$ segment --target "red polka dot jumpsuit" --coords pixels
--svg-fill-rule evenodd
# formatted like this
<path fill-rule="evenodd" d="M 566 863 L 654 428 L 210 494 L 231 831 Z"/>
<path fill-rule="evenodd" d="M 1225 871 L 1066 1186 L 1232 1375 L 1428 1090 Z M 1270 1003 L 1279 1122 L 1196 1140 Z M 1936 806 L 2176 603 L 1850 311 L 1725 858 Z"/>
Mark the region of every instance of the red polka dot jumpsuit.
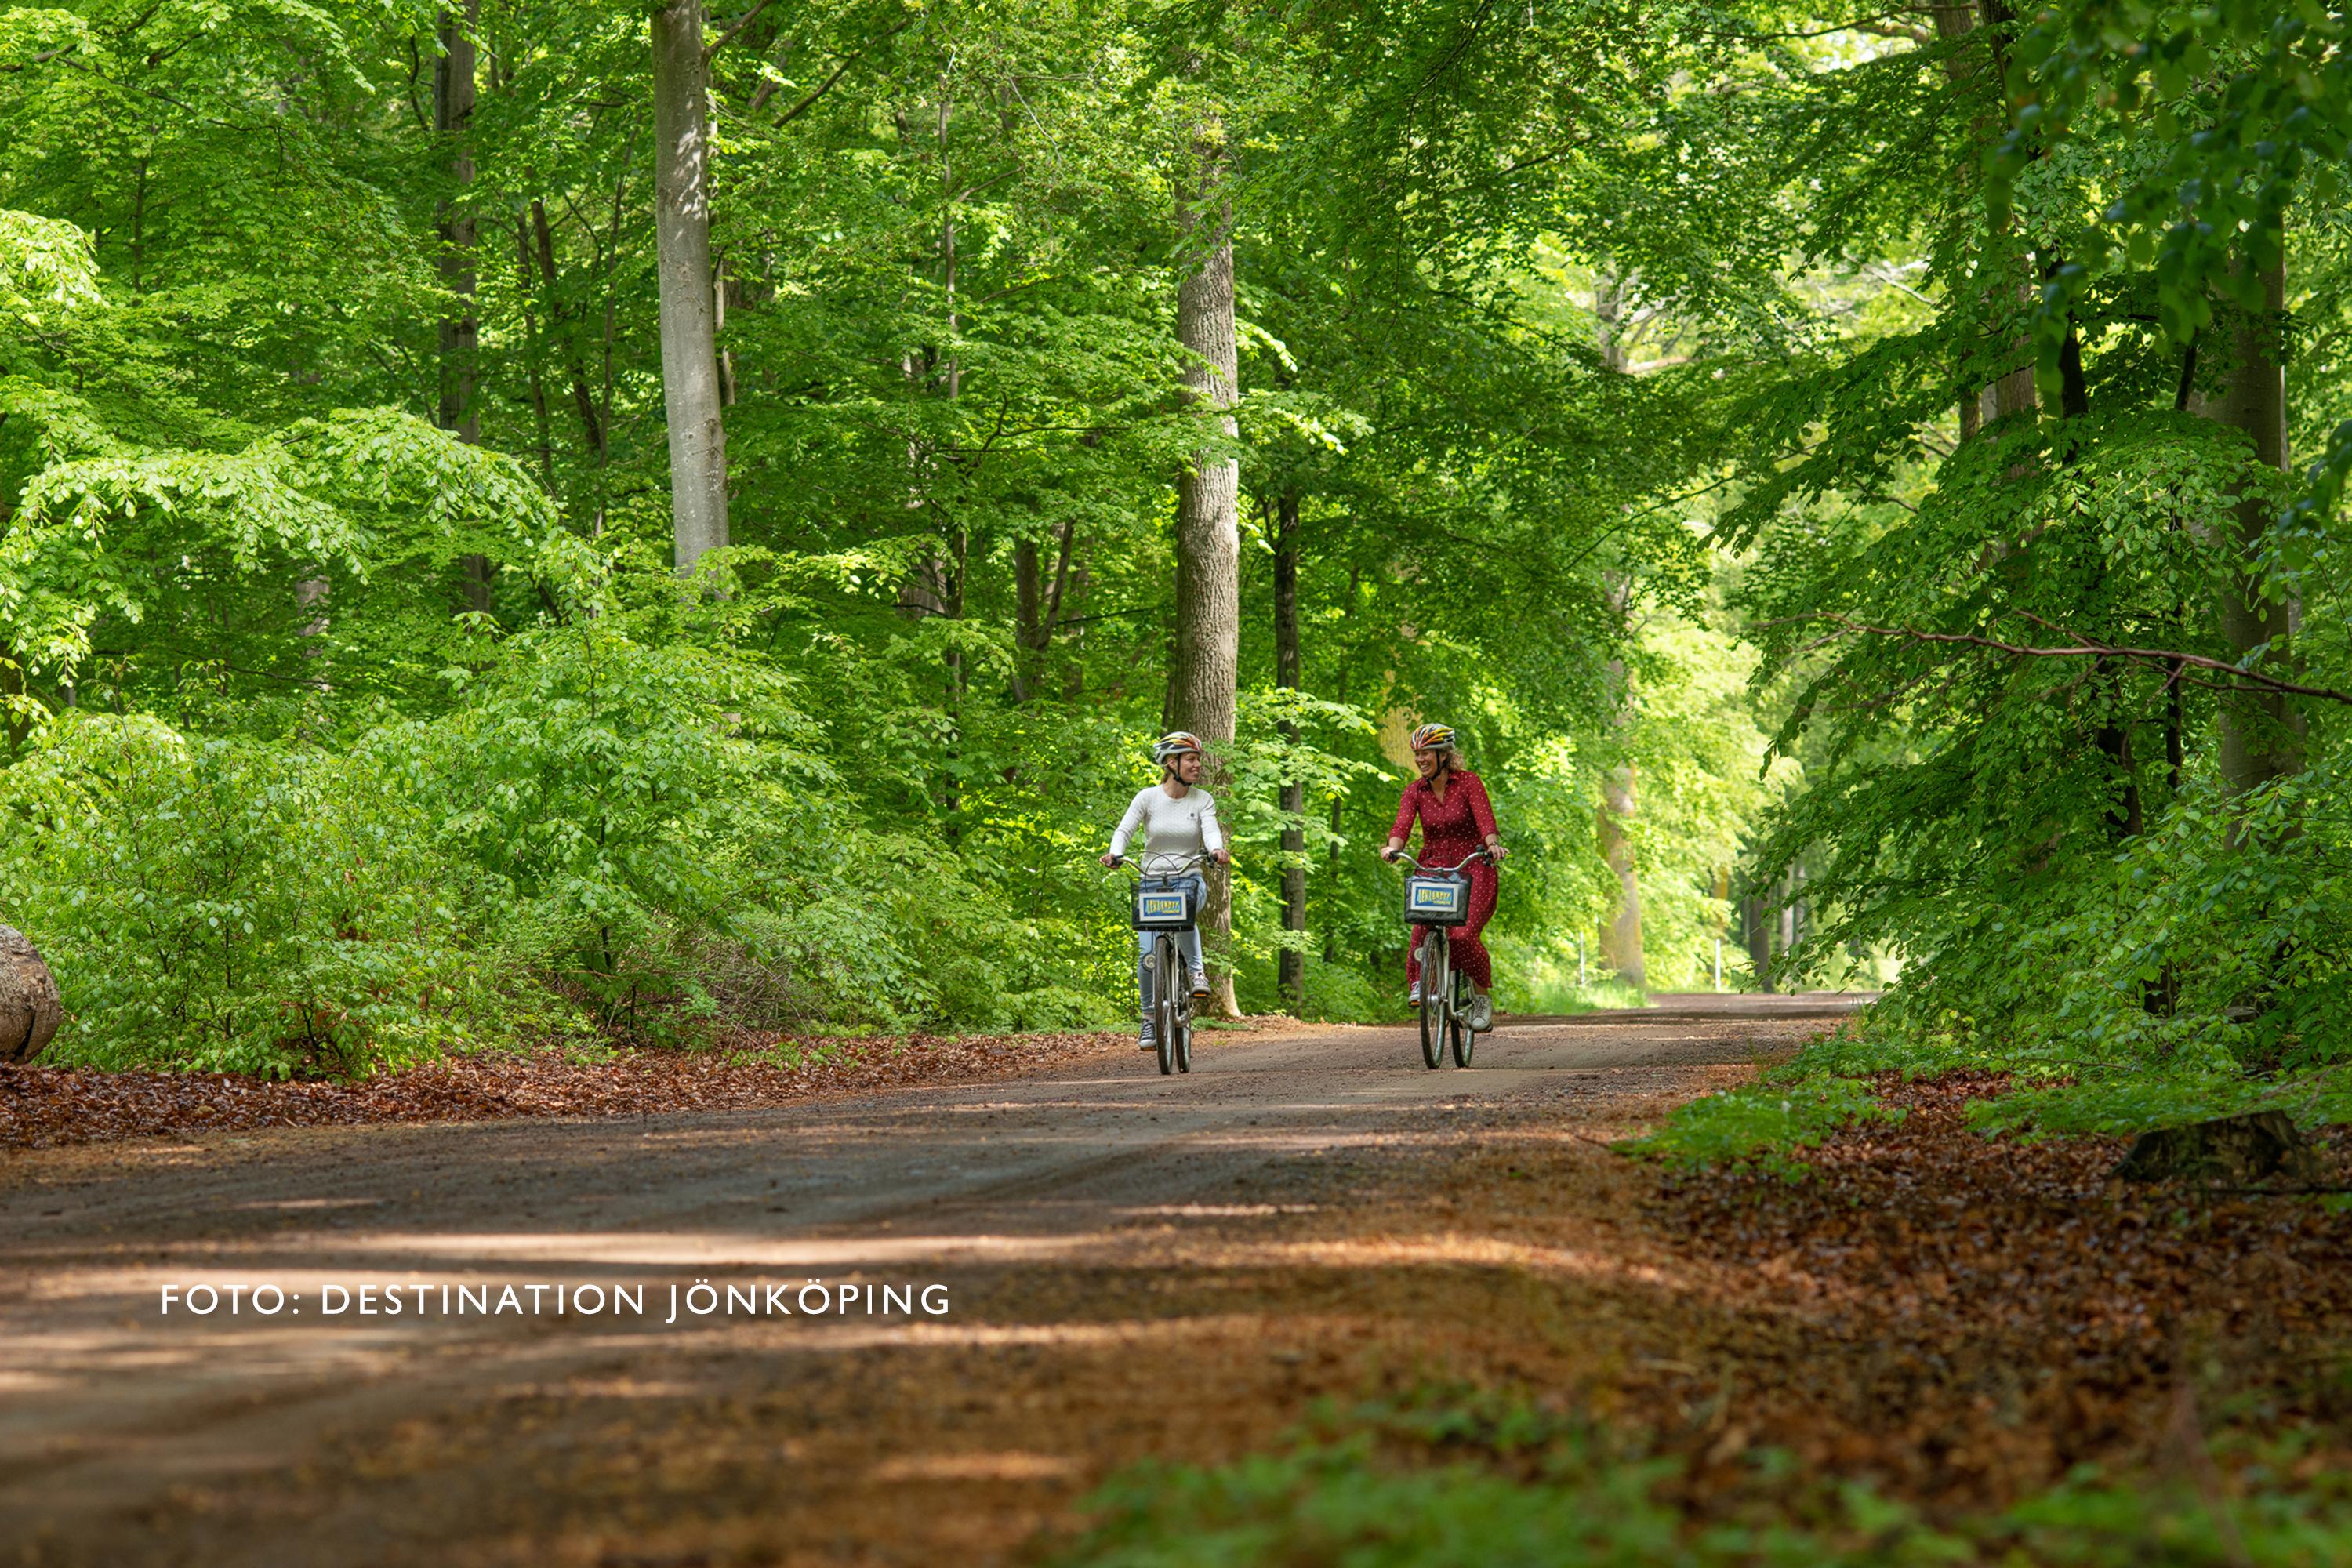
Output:
<path fill-rule="evenodd" d="M 1476 773 L 1448 769 L 1443 800 L 1427 780 L 1416 779 L 1403 792 L 1390 837 L 1405 840 L 1418 819 L 1423 840 L 1414 858 L 1431 867 L 1455 866 L 1497 832 L 1488 798 Z M 1469 868 L 1471 896 L 1467 922 L 1451 931 L 1450 944 L 1454 965 L 1483 991 L 1491 990 L 1491 962 L 1480 936 L 1497 902 L 1497 880 L 1495 867 L 1482 860 Z M 1419 942 L 1414 941 L 1408 964 L 1409 983 L 1419 983 Z"/>

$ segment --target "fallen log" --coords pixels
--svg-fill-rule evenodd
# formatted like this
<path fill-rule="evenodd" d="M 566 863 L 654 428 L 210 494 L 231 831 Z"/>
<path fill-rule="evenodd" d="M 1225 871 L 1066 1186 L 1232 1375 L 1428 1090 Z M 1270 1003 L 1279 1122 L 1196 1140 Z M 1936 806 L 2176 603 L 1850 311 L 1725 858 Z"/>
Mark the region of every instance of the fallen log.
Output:
<path fill-rule="evenodd" d="M 62 1021 L 63 1014 L 58 986 L 47 964 L 28 939 L 13 928 L 0 925 L 0 1064 L 28 1064 L 51 1041 Z"/>
<path fill-rule="evenodd" d="M 2283 1173 L 2308 1184 L 2320 1179 L 2318 1154 L 2283 1111 L 2264 1111 L 2142 1132 L 2112 1173 L 2117 1179 L 2135 1182 L 2193 1181 L 2245 1184 Z"/>

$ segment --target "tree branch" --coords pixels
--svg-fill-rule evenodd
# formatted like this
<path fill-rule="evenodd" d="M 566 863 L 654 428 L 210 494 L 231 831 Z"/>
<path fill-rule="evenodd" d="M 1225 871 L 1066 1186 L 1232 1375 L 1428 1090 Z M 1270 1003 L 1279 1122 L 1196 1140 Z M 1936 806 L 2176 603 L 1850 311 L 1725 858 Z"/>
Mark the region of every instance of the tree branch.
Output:
<path fill-rule="evenodd" d="M 845 57 L 828 78 L 774 122 L 775 128 L 781 129 L 812 107 L 831 90 L 850 68 L 878 45 L 887 41 L 912 26 L 921 14 L 918 13 L 887 30 L 880 37 Z M 755 95 L 753 109 L 758 106 L 759 95 Z"/>
<path fill-rule="evenodd" d="M 2321 699 L 2352 706 L 2352 693 L 2286 681 L 2214 658 L 2179 650 L 2121 647 L 2084 638 L 2023 612 L 2024 617 L 2074 639 L 2071 647 L 2039 647 L 2012 643 L 1974 634 L 1927 631 L 1910 627 L 1874 626 L 1832 612 L 1818 612 L 1790 620 L 1825 620 L 1852 634 L 1980 647 L 2015 657 L 2040 658 L 2113 658 L 2154 665 L 2169 669 L 2171 680 L 2181 680 L 2186 668 L 2208 669 L 2253 689 Z"/>
<path fill-rule="evenodd" d="M 764 11 L 770 0 L 754 0 L 754 4 L 716 39 L 705 47 L 701 56 L 706 66 L 719 50 L 730 42 Z"/>

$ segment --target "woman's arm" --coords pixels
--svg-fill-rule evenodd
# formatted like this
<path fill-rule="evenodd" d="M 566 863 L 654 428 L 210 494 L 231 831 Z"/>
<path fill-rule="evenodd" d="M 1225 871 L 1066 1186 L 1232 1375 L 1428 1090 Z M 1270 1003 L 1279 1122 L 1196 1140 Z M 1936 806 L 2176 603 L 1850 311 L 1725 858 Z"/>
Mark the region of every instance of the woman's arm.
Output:
<path fill-rule="evenodd" d="M 1112 837 L 1107 860 L 1115 861 L 1123 857 L 1133 834 L 1142 823 L 1150 790 L 1137 793 Z"/>
<path fill-rule="evenodd" d="M 1381 852 L 1383 859 L 1393 858 L 1410 837 L 1416 813 L 1416 798 L 1412 787 L 1408 786 L 1402 795 L 1388 841 Z"/>
<path fill-rule="evenodd" d="M 1225 857 L 1226 845 L 1220 820 L 1217 816 L 1213 796 L 1204 791 L 1200 793 L 1199 822 L 1203 849 L 1210 858 L 1223 860 Z"/>
<path fill-rule="evenodd" d="M 1457 782 L 1468 785 L 1467 800 L 1475 824 L 1483 841 L 1498 858 L 1508 852 L 1502 847 L 1490 803 L 1480 780 L 1474 773 L 1461 775 Z"/>

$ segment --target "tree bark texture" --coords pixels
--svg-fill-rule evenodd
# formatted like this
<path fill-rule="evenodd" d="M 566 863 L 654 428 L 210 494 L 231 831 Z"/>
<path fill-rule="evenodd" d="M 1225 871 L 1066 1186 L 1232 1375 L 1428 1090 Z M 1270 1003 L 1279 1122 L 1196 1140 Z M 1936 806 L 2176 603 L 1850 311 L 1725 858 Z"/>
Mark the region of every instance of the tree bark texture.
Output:
<path fill-rule="evenodd" d="M 475 312 L 477 222 L 471 209 L 456 195 L 443 203 L 439 221 L 441 282 L 458 303 L 458 315 L 439 321 L 437 424 L 467 445 L 479 444 L 479 421 L 475 395 L 478 353 L 478 320 Z M 435 120 L 436 132 L 448 153 L 450 185 L 460 194 L 474 182 L 476 170 L 468 137 L 477 99 L 477 53 L 472 35 L 478 21 L 479 0 L 468 0 L 463 13 L 442 11 L 438 33 L 441 53 L 435 73 Z M 462 557 L 467 607 L 486 615 L 491 608 L 489 562 L 479 554 Z"/>
<path fill-rule="evenodd" d="M 1169 728 L 1190 729 L 1212 748 L 1234 738 L 1239 634 L 1238 459 L 1203 446 L 1179 476 L 1175 622 L 1166 717 Z M 1214 411 L 1214 428 L 1229 441 L 1237 437 L 1238 366 L 1230 201 L 1223 189 L 1223 128 L 1208 121 L 1193 141 L 1198 188 L 1179 196 L 1178 218 L 1195 260 L 1179 288 L 1177 333 L 1189 362 L 1182 376 L 1188 403 Z M 1230 955 L 1231 879 L 1223 868 L 1210 867 L 1206 922 L 1210 944 L 1221 956 Z M 1229 957 L 1215 967 L 1212 1009 L 1227 1017 L 1238 1013 Z M 1223 787 L 1223 771 L 1213 750 L 1211 787 Z"/>
<path fill-rule="evenodd" d="M 1939 41 L 1949 43 L 1972 32 L 1978 24 L 1974 0 L 1964 3 L 1934 5 L 1931 8 L 1935 33 Z M 1958 401 L 1958 439 L 1962 445 L 1977 437 L 1985 419 L 1986 390 L 1966 376 Z M 1955 178 L 1964 202 L 1972 199 L 1973 174 L 1980 155 L 1987 127 L 1981 115 L 1973 121 L 1964 155 L 1956 161 Z M 1946 75 L 1956 91 L 1963 90 L 1973 69 L 1967 56 L 1957 50 L 1948 54 L 1944 63 Z"/>
<path fill-rule="evenodd" d="M 1602 932 L 1601 948 L 1602 959 L 1621 979 L 1638 988 L 1646 985 L 1638 876 L 1633 847 L 1623 826 L 1637 814 L 1636 770 L 1630 762 L 1605 770 L 1602 779 L 1602 802 L 1598 814 L 1599 841 L 1603 858 L 1618 880 L 1621 895 L 1618 908 Z"/>
<path fill-rule="evenodd" d="M 0 1063 L 20 1065 L 31 1062 L 53 1038 L 64 1017 L 59 994 L 52 973 L 28 939 L 13 928 L 0 925 Z"/>
<path fill-rule="evenodd" d="M 2223 398 L 2210 409 L 2213 416 L 2252 437 L 2259 463 L 2284 470 L 2287 465 L 2284 376 L 2281 349 L 2284 283 L 2283 265 L 2261 276 L 2264 310 L 2238 326 L 2232 336 L 2232 361 Z M 2302 724 L 2285 694 L 2236 692 L 2224 697 L 2218 706 L 2219 757 L 2222 776 L 2232 793 L 2242 794 L 2302 769 Z M 2264 596 L 2255 565 L 2272 519 L 2270 506 L 2259 494 L 2250 493 L 2235 508 L 2238 568 L 2221 594 L 2218 620 L 2226 641 L 2242 657 L 2267 645 L 2273 669 L 2288 663 L 2292 607 L 2282 598 Z"/>
<path fill-rule="evenodd" d="M 652 27 L 656 134 L 656 202 L 660 334 L 672 494 L 675 556 L 677 571 L 689 574 L 704 553 L 729 542 L 727 479 L 709 231 L 709 140 L 707 123 L 707 76 L 702 40 L 704 13 L 699 0 L 671 0 L 653 11 Z"/>
<path fill-rule="evenodd" d="M 1283 928 L 1291 943 L 1279 951 L 1277 984 L 1295 1010 L 1304 1005 L 1303 943 L 1307 927 L 1303 823 L 1304 783 L 1295 775 L 1286 778 L 1280 787 Z M 1297 572 L 1299 554 L 1299 501 L 1296 492 L 1286 491 L 1277 499 L 1274 552 L 1275 656 L 1276 687 L 1296 691 L 1301 684 L 1301 661 L 1297 605 Z M 1281 726 L 1286 740 L 1295 743 L 1298 738 L 1297 726 L 1286 721 Z"/>
<path fill-rule="evenodd" d="M 1752 894 L 1742 900 L 1743 933 L 1759 990 L 1767 994 L 1774 994 L 1772 921 L 1769 905 L 1763 897 Z"/>

